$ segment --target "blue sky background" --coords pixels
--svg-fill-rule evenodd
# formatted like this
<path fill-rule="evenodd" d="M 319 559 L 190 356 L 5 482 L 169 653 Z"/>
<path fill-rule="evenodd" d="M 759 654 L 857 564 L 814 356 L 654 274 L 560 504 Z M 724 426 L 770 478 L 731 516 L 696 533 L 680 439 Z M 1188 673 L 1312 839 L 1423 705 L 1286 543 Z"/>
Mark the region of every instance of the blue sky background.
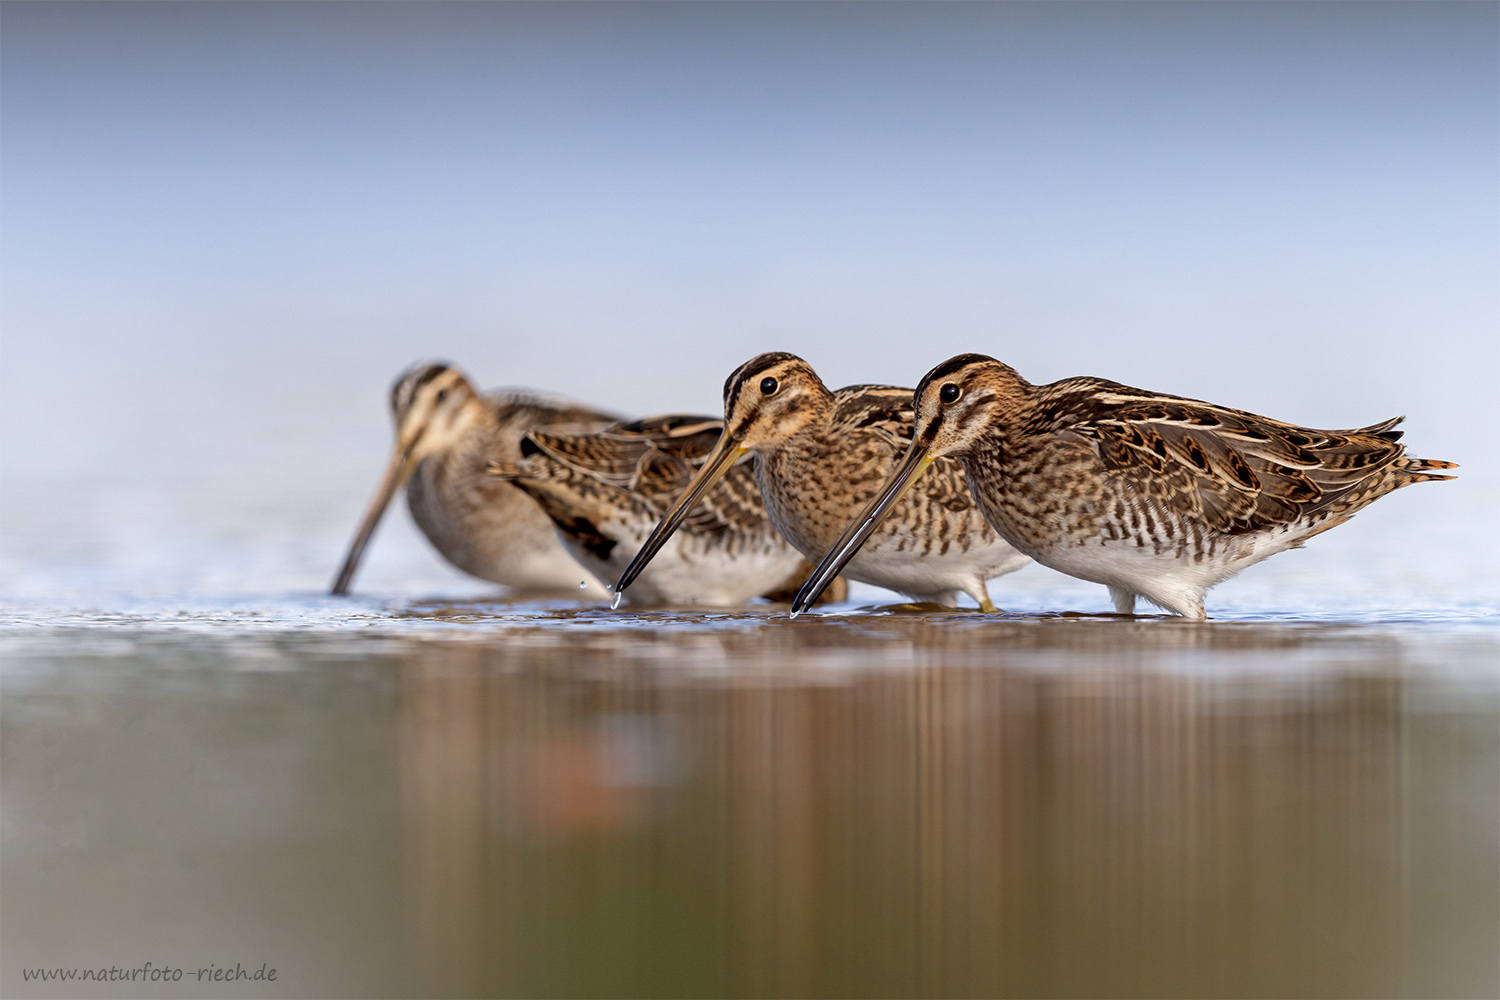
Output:
<path fill-rule="evenodd" d="M 412 360 L 438 356 L 462 363 L 481 384 L 544 387 L 629 413 L 717 410 L 724 375 L 762 349 L 802 353 L 832 386 L 867 381 L 913 384 L 929 367 L 962 350 L 995 354 L 1036 382 L 1089 373 L 1320 426 L 1351 426 L 1406 412 L 1415 452 L 1465 463 L 1461 483 L 1408 491 L 1362 519 L 1480 525 L 1493 515 L 1500 350 L 1500 7 L 1492 3 L 787 5 L 5 3 L 0 9 L 0 441 L 6 545 L 27 557 L 89 559 L 80 542 L 149 522 L 131 559 L 152 548 L 151 531 L 190 538 L 177 558 L 193 561 L 236 520 L 283 524 L 317 553 L 350 530 L 388 449 L 387 385 Z M 1488 530 L 1478 544 L 1489 567 L 1500 550 Z M 1453 558 L 1477 558 L 1453 535 Z"/>

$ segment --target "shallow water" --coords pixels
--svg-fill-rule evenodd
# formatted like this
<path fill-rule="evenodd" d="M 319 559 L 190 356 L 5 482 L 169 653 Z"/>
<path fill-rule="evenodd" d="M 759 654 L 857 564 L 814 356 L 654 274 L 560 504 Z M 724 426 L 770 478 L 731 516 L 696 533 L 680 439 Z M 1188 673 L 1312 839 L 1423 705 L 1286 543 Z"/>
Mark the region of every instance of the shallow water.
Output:
<path fill-rule="evenodd" d="M 499 600 L 335 600 L 292 596 L 69 611 L 11 604 L 0 624 L 4 664 L 4 994 L 119 997 L 120 984 L 27 982 L 30 969 L 178 967 L 183 981 L 130 987 L 130 995 L 865 996 L 1496 996 L 1500 923 L 1500 634 L 1493 616 L 1427 613 L 1177 621 L 1052 614 L 907 614 L 847 607 L 793 621 L 770 607 L 734 613 L 639 613 Z M 276 970 L 276 981 L 206 984 L 197 974 L 233 967 Z"/>

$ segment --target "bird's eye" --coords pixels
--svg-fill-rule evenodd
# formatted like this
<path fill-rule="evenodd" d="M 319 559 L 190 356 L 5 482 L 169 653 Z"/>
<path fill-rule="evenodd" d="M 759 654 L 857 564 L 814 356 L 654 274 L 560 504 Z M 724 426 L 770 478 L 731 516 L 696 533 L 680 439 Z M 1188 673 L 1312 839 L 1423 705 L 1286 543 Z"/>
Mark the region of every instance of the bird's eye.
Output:
<path fill-rule="evenodd" d="M 436 395 L 436 404 L 441 405 L 448 395 L 448 389 L 441 389 Z"/>
<path fill-rule="evenodd" d="M 765 377 L 760 384 L 760 389 L 763 395 L 769 396 L 775 393 L 778 388 L 778 381 L 773 377 Z"/>
<path fill-rule="evenodd" d="M 943 385 L 940 389 L 939 395 L 942 402 L 946 404 L 950 404 L 955 402 L 961 397 L 961 390 L 956 384 L 948 383 Z"/>

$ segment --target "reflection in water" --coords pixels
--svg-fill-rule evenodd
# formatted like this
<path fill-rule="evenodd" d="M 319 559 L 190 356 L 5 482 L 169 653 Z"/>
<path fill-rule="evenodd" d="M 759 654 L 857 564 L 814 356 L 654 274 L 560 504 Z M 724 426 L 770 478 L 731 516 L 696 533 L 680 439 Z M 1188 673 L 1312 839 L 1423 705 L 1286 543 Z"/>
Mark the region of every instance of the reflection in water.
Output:
<path fill-rule="evenodd" d="M 677 662 L 663 662 L 662 633 L 598 634 L 561 643 L 553 633 L 511 635 L 504 648 L 434 643 L 400 666 L 397 703 L 406 885 L 415 982 L 440 992 L 521 995 L 1395 995 L 1486 990 L 1483 951 L 1451 966 L 1454 941 L 1478 944 L 1494 909 L 1451 911 L 1455 866 L 1496 887 L 1494 846 L 1454 836 L 1427 783 L 1454 780 L 1463 756 L 1427 744 L 1452 740 L 1452 719 L 1411 712 L 1400 643 L 1272 629 L 1029 621 L 986 626 L 888 619 L 839 628 L 774 623 L 682 637 Z M 1462 737 L 1494 749 L 1494 717 Z"/>
<path fill-rule="evenodd" d="M 1494 638 L 1486 628 L 1319 626 L 904 615 L 788 620 L 760 615 L 615 615 L 592 611 L 504 617 L 442 607 L 417 614 L 406 637 L 148 635 L 102 642 L 96 629 L 7 644 L 4 711 L 6 995 L 58 995 L 16 981 L 19 966 L 54 963 L 253 956 L 282 964 L 285 995 L 762 996 L 1492 996 L 1496 994 L 1500 738 Z"/>

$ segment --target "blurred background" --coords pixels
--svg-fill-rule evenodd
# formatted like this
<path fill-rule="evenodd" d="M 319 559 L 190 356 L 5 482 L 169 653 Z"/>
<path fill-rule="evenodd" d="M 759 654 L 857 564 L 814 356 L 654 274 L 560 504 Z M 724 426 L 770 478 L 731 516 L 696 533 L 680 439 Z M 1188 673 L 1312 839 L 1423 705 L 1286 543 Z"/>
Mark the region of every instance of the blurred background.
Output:
<path fill-rule="evenodd" d="M 389 450 L 388 385 L 410 362 L 432 356 L 459 362 L 480 385 L 542 387 L 629 414 L 719 410 L 723 378 L 750 355 L 774 348 L 803 354 L 829 383 L 914 383 L 929 367 L 962 350 L 995 354 L 1036 382 L 1089 373 L 1317 426 L 1349 427 L 1407 412 L 1414 453 L 1463 463 L 1460 481 L 1397 494 L 1343 529 L 1224 588 L 1225 601 L 1286 594 L 1287 574 L 1367 603 L 1500 606 L 1492 496 L 1500 486 L 1492 409 L 1500 352 L 1497 7 L 1489 4 L 872 4 L 5 4 L 0 49 L 0 291 L 0 565 L 12 595 L 240 593 L 324 588 Z M 360 577 L 366 590 L 461 593 L 471 586 L 427 549 L 403 513 L 389 519 Z M 1020 596 L 1069 583 L 1033 567 L 1003 582 Z M 1077 600 L 1104 608 L 1103 589 L 1085 586 Z"/>

